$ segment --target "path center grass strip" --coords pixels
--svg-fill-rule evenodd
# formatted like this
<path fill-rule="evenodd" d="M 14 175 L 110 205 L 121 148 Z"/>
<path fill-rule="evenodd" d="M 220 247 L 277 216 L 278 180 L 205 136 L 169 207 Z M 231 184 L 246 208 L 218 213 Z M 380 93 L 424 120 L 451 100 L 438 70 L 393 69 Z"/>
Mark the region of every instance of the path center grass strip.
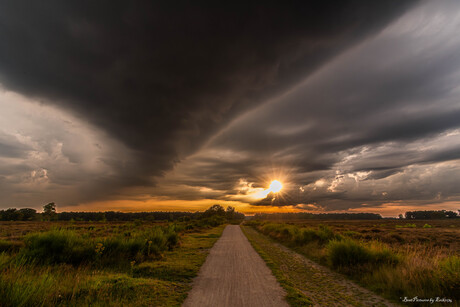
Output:
<path fill-rule="evenodd" d="M 272 271 L 274 275 L 280 284 L 287 292 L 286 299 L 290 306 L 312 306 L 312 302 L 301 290 L 296 287 L 296 283 L 291 276 L 281 269 L 281 267 L 286 265 L 285 261 L 289 261 L 284 253 L 280 253 L 280 250 L 273 245 L 268 238 L 265 237 L 250 227 L 245 226 L 241 226 L 244 233 L 253 247 L 265 261 L 267 265 Z"/>

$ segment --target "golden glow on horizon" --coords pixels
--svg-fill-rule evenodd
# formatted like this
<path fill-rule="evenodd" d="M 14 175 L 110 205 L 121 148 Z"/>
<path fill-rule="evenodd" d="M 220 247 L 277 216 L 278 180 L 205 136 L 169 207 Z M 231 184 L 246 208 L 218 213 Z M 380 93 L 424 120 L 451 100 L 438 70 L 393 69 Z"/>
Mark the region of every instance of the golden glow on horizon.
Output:
<path fill-rule="evenodd" d="M 335 210 L 331 211 L 317 210 L 305 210 L 291 206 L 278 207 L 268 206 L 253 206 L 249 203 L 241 201 L 227 201 L 211 199 L 189 200 L 169 200 L 154 198 L 149 199 L 125 200 L 116 200 L 85 203 L 77 206 L 58 206 L 58 211 L 115 211 L 130 212 L 153 211 L 203 211 L 215 204 L 219 204 L 225 207 L 230 206 L 235 207 L 236 211 L 251 215 L 259 212 L 270 213 L 302 212 L 317 213 L 356 213 L 361 212 L 378 213 L 385 217 L 395 217 L 408 211 L 421 210 L 451 210 L 456 211 L 460 203 L 455 201 L 438 204 L 434 204 L 424 205 L 423 207 L 412 204 L 392 203 L 386 203 L 376 207 L 362 207 L 345 210 Z"/>

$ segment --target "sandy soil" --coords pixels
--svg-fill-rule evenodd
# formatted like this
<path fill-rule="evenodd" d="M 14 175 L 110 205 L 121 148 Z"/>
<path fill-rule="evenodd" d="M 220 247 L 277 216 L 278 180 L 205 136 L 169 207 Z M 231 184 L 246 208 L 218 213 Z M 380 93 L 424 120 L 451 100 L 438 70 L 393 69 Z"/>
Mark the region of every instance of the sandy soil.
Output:
<path fill-rule="evenodd" d="M 229 225 L 225 229 L 221 237 L 212 248 L 204 264 L 200 270 L 198 277 L 194 280 L 193 287 L 183 305 L 187 307 L 191 306 L 195 307 L 211 306 L 215 307 L 232 306 L 248 306 L 267 307 L 272 306 L 281 307 L 288 306 L 284 299 L 285 293 L 265 263 L 250 244 L 238 225 Z"/>

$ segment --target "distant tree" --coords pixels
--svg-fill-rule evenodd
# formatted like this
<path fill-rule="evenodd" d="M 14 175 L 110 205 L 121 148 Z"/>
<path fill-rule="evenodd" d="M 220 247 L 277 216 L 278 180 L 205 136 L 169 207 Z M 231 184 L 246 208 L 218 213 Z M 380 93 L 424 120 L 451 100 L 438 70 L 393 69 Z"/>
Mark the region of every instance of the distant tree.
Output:
<path fill-rule="evenodd" d="M 298 213 L 257 213 L 254 215 L 254 219 L 273 220 L 298 220 L 302 219 L 325 220 L 375 220 L 382 219 L 382 216 L 380 214 L 370 213 L 327 213 L 315 214 L 304 212 Z"/>
<path fill-rule="evenodd" d="M 6 210 L 3 210 L 0 212 L 1 220 L 6 221 L 14 221 L 21 220 L 22 218 L 22 214 L 15 208 L 10 208 Z"/>
<path fill-rule="evenodd" d="M 215 204 L 209 208 L 203 213 L 203 217 L 219 216 L 225 216 L 225 210 L 221 205 Z"/>
<path fill-rule="evenodd" d="M 228 206 L 226 210 L 225 215 L 227 219 L 233 219 L 234 217 L 235 212 L 235 208 L 231 206 Z"/>
<path fill-rule="evenodd" d="M 56 218 L 57 218 L 56 211 L 56 206 L 54 202 L 52 202 L 43 206 L 43 215 L 46 220 L 52 220 Z"/>
<path fill-rule="evenodd" d="M 24 221 L 28 221 L 35 220 L 36 218 L 37 213 L 35 209 L 29 208 L 23 208 L 18 210 L 22 216 L 22 220 Z"/>
<path fill-rule="evenodd" d="M 399 219 L 404 219 L 404 218 L 403 214 L 399 214 Z"/>
<path fill-rule="evenodd" d="M 457 212 L 452 211 L 440 210 L 433 210 L 429 211 L 409 211 L 405 213 L 406 219 L 440 219 L 453 218 L 457 218 L 459 217 L 457 213 Z"/>

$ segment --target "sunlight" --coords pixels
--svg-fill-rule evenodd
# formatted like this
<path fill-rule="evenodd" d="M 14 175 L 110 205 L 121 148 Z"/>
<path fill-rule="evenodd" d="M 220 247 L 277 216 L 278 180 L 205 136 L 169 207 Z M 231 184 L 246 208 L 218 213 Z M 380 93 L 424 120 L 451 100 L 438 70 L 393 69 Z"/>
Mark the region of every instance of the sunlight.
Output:
<path fill-rule="evenodd" d="M 265 190 L 260 191 L 251 195 L 254 198 L 263 198 L 267 197 L 268 194 L 273 193 L 277 193 L 281 191 L 283 187 L 282 183 L 278 180 L 273 180 L 270 184 L 269 188 Z"/>
<path fill-rule="evenodd" d="M 283 186 L 281 182 L 277 180 L 273 180 L 270 185 L 269 189 L 267 189 L 271 192 L 277 193 L 281 190 Z"/>

